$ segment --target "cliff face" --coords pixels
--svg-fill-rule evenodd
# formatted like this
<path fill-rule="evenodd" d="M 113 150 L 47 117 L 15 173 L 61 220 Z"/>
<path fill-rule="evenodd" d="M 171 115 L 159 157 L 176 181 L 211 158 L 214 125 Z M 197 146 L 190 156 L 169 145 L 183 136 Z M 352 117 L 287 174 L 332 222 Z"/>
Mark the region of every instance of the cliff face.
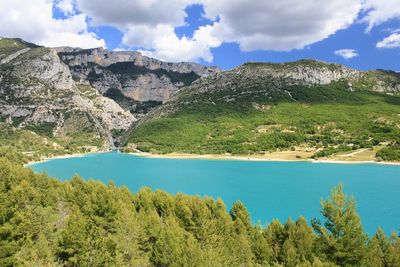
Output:
<path fill-rule="evenodd" d="M 111 131 L 127 129 L 135 119 L 131 113 L 124 110 L 112 100 L 101 95 L 87 83 L 78 83 L 73 80 L 69 67 L 61 61 L 56 50 L 26 43 L 18 39 L 0 39 L 0 117 L 17 127 L 33 129 L 49 128 L 55 137 L 70 136 L 81 132 L 90 133 L 93 138 L 101 138 L 104 146 L 109 147 L 113 145 Z"/>
<path fill-rule="evenodd" d="M 190 85 L 196 79 L 219 73 L 220 69 L 213 67 L 207 67 L 194 63 L 170 63 L 164 62 L 144 56 L 138 52 L 115 52 L 106 50 L 101 48 L 84 50 L 77 48 L 62 47 L 57 49 L 59 55 L 63 62 L 70 67 L 74 80 L 81 82 L 87 81 L 102 94 L 117 101 L 121 106 L 135 114 L 147 112 L 146 106 L 153 107 L 167 100 L 184 86 Z"/>

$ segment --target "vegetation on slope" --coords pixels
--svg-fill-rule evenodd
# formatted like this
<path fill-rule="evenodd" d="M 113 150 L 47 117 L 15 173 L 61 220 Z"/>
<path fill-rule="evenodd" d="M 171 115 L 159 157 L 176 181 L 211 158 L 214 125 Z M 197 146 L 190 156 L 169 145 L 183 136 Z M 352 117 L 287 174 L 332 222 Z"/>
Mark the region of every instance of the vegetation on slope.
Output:
<path fill-rule="evenodd" d="M 84 129 L 80 130 L 68 135 L 55 137 L 53 134 L 53 129 L 54 125 L 46 124 L 27 125 L 26 127 L 16 128 L 4 122 L 0 122 L 0 156 L 8 158 L 13 161 L 24 163 L 31 161 L 36 161 L 44 157 L 87 152 L 87 147 L 92 146 L 101 148 L 103 142 L 101 137 L 95 135 L 91 132 Z"/>
<path fill-rule="evenodd" d="M 121 91 L 117 89 L 113 88 L 109 88 L 104 94 L 104 96 L 108 97 L 114 100 L 115 101 L 122 107 L 126 110 L 128 110 L 133 113 L 145 114 L 147 113 L 154 108 L 162 104 L 162 102 L 160 101 L 137 101 L 123 95 Z"/>
<path fill-rule="evenodd" d="M 153 70 L 146 68 L 142 66 L 138 66 L 133 62 L 120 62 L 109 65 L 105 68 L 113 73 L 120 75 L 120 79 L 125 79 L 129 77 L 131 78 L 135 78 L 141 75 L 152 73 L 153 74 L 160 78 L 164 76 L 168 77 L 172 83 L 182 83 L 185 85 L 190 85 L 194 81 L 200 77 L 199 75 L 194 72 L 186 73 L 181 73 L 172 71 L 168 71 L 163 69 L 157 69 Z"/>
<path fill-rule="evenodd" d="M 203 154 L 207 153 L 260 154 L 270 151 L 295 149 L 298 145 L 318 149 L 315 157 L 328 156 L 335 153 L 363 148 L 370 148 L 382 143 L 391 142 L 400 136 L 400 97 L 367 91 L 349 91 L 346 83 L 340 82 L 330 84 L 310 87 L 300 86 L 287 86 L 285 91 L 273 91 L 269 93 L 270 98 L 265 96 L 265 91 L 263 87 L 238 90 L 233 91 L 225 90 L 209 92 L 181 97 L 177 111 L 169 116 L 154 119 L 139 125 L 131 135 L 129 141 L 136 144 L 139 150 L 158 153 L 182 152 Z M 400 157 L 391 157 L 390 160 L 400 160 Z"/>
<path fill-rule="evenodd" d="M 265 227 L 251 224 L 250 216 L 242 203 L 236 202 L 228 213 L 223 201 L 180 194 L 173 196 L 161 191 L 155 191 L 145 188 L 134 194 L 130 193 L 126 188 L 118 188 L 112 183 L 106 185 L 91 180 L 87 182 L 76 176 L 69 182 L 56 181 L 43 174 L 34 174 L 31 170 L 23 168 L 4 159 L 0 159 L 0 266 L 7 266 L 276 266 L 400 266 L 400 239 L 395 233 L 388 238 L 380 228 L 371 239 L 364 233 L 359 217 L 356 212 L 354 200 L 346 197 L 341 186 L 332 190 L 332 198 L 322 203 L 323 222 L 314 219 L 310 227 L 303 217 L 295 221 L 289 219 L 283 224 L 275 220 Z"/>
<path fill-rule="evenodd" d="M 397 142 L 394 142 L 388 146 L 378 151 L 376 156 L 380 159 L 386 161 L 399 161 L 400 157 L 400 143 L 399 141 L 395 141 Z"/>
<path fill-rule="evenodd" d="M 5 58 L 5 57 L 18 51 L 25 48 L 35 48 L 39 47 L 35 45 L 24 41 L 18 38 L 4 38 L 0 39 L 0 59 Z"/>

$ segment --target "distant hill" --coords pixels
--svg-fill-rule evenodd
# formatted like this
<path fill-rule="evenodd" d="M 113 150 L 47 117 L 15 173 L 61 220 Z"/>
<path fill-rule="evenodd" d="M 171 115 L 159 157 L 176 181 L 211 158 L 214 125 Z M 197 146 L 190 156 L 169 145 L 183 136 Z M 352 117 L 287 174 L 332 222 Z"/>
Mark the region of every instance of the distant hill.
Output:
<path fill-rule="evenodd" d="M 163 105 L 153 110 L 135 124 L 126 136 L 126 142 L 140 150 L 158 153 L 182 152 L 202 154 L 206 153 L 221 154 L 225 153 L 251 155 L 275 151 L 290 150 L 313 151 L 313 157 L 318 158 L 351 151 L 368 150 L 374 155 L 384 145 L 389 145 L 390 154 L 398 155 L 400 130 L 400 78 L 397 72 L 381 70 L 363 72 L 345 67 L 341 65 L 312 60 L 301 60 L 294 62 L 276 64 L 270 63 L 247 63 L 232 70 L 197 80 L 191 85 L 184 88 Z M 395 156 L 388 156 L 380 151 L 379 155 L 386 160 L 400 160 Z"/>

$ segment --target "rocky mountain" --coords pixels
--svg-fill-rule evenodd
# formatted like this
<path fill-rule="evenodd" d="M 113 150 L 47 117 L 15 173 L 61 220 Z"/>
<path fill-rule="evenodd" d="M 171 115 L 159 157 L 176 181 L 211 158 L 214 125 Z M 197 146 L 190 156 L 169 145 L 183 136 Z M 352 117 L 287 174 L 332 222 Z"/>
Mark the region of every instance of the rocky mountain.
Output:
<path fill-rule="evenodd" d="M 298 157 L 319 157 L 360 148 L 357 153 L 368 151 L 371 160 L 381 145 L 390 144 L 397 149 L 396 141 L 400 135 L 400 78 L 397 72 L 380 70 L 363 72 L 339 65 L 312 60 L 301 60 L 294 62 L 277 64 L 267 63 L 248 63 L 233 69 L 209 77 L 198 79 L 189 86 L 185 87 L 159 107 L 154 109 L 137 121 L 124 137 L 124 141 L 129 147 L 156 153 L 164 153 L 179 152 L 183 153 L 244 154 L 258 154 L 271 153 L 277 150 L 296 151 L 304 151 L 298 154 L 290 153 Z"/>
<path fill-rule="evenodd" d="M 384 70 L 377 70 L 364 72 L 349 68 L 339 64 L 328 63 L 315 60 L 300 60 L 300 61 L 284 63 L 247 63 L 228 71 L 222 72 L 213 76 L 197 80 L 190 86 L 185 87 L 183 90 L 167 101 L 160 107 L 153 110 L 142 119 L 135 124 L 138 125 L 143 122 L 151 119 L 169 115 L 174 113 L 186 106 L 190 106 L 197 102 L 218 103 L 216 102 L 234 103 L 244 98 L 249 106 L 258 101 L 277 101 L 281 100 L 296 101 L 308 100 L 302 98 L 307 91 L 307 87 L 311 89 L 317 86 L 327 85 L 340 82 L 342 88 L 348 91 L 362 91 L 379 92 L 389 94 L 395 94 L 400 93 L 400 75 L 396 72 Z M 251 102 L 252 98 L 256 102 Z"/>
<path fill-rule="evenodd" d="M 89 83 L 83 81 L 78 83 L 73 80 L 69 67 L 60 60 L 56 50 L 27 43 L 18 39 L 1 39 L 0 44 L 0 116 L 17 127 L 24 128 L 33 126 L 37 129 L 44 128 L 50 128 L 54 136 L 65 136 L 84 131 L 91 133 L 93 139 L 102 139 L 105 147 L 113 146 L 111 131 L 127 129 L 135 119 L 133 115 L 123 109 L 111 99 L 104 97 L 91 87 Z"/>
<path fill-rule="evenodd" d="M 163 102 L 185 85 L 189 85 L 197 78 L 220 72 L 218 68 L 209 68 L 193 63 L 167 63 L 146 57 L 137 52 L 110 52 L 101 48 L 86 50 L 65 47 L 55 49 L 38 46 L 19 39 L 1 38 L 0 43 L 0 119 L 18 129 L 31 130 L 40 134 L 46 132 L 49 136 L 58 139 L 86 136 L 84 142 L 91 144 L 102 144 L 104 148 L 113 147 L 115 137 L 130 127 L 137 117 Z"/>
<path fill-rule="evenodd" d="M 168 99 L 183 87 L 189 85 L 200 77 L 205 77 L 222 72 L 218 67 L 208 67 L 193 63 L 182 62 L 180 63 L 168 63 L 144 56 L 140 52 L 109 51 L 102 48 L 90 49 L 81 49 L 77 48 L 61 47 L 57 51 L 62 61 L 69 66 L 74 80 L 80 82 L 87 82 L 101 94 L 114 100 L 127 110 L 130 110 L 133 114 L 138 115 L 146 113 L 153 107 L 161 104 Z"/>

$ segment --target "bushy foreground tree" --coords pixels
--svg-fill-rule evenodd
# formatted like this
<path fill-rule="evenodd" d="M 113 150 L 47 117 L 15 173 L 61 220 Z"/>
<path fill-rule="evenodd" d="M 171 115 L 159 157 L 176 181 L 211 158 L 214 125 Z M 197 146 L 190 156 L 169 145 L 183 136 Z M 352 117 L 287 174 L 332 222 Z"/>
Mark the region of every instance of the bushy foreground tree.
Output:
<path fill-rule="evenodd" d="M 118 188 L 112 182 L 108 185 L 75 177 L 71 181 L 61 182 L 23 168 L 4 159 L 0 159 L 0 266 L 290 266 L 400 266 L 400 239 L 394 234 L 388 237 L 380 228 L 371 239 L 363 231 L 360 219 L 356 212 L 354 199 L 346 197 L 341 185 L 333 190 L 331 199 L 322 202 L 323 223 L 314 220 L 311 227 L 303 217 L 294 221 L 290 218 L 283 224 L 275 220 L 265 227 L 251 224 L 250 215 L 242 203 L 236 201 L 229 213 L 221 199 L 203 198 L 181 194 L 174 196 L 161 191 L 153 191 L 146 187 L 133 195 L 127 188 Z"/>

